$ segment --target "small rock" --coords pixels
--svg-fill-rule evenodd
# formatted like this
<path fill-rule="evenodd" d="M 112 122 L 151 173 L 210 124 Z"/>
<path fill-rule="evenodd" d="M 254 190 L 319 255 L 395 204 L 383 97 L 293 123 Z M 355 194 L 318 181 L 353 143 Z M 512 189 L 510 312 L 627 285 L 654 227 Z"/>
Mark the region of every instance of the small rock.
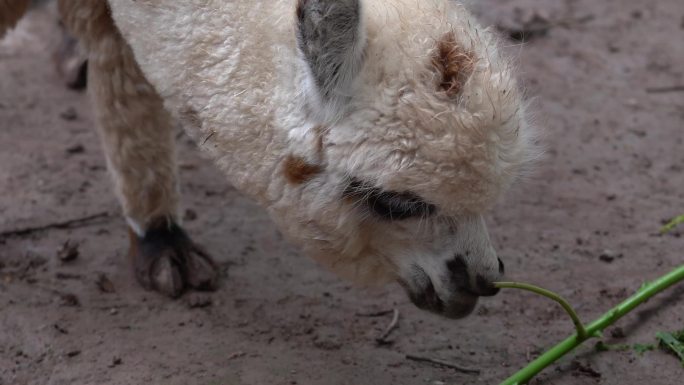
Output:
<path fill-rule="evenodd" d="M 81 354 L 81 351 L 79 350 L 73 350 L 66 353 L 67 357 L 72 358 L 77 356 Z"/>
<path fill-rule="evenodd" d="M 112 368 L 122 364 L 123 362 L 121 358 L 119 357 L 114 357 L 110 365 L 107 366 L 110 368 Z"/>
<path fill-rule="evenodd" d="M 116 292 L 114 284 L 112 282 L 104 273 L 100 273 L 96 281 L 96 284 L 100 291 L 100 292 L 105 293 L 112 293 Z"/>
<path fill-rule="evenodd" d="M 27 258 L 29 258 L 28 263 L 28 268 L 34 269 L 44 265 L 48 262 L 46 259 L 40 256 L 36 255 L 32 255 L 31 253 L 27 253 Z"/>
<path fill-rule="evenodd" d="M 601 378 L 601 373 L 597 371 L 588 364 L 583 364 L 576 360 L 571 362 L 571 368 L 573 371 L 573 376 L 577 377 L 581 375 L 593 378 Z"/>
<path fill-rule="evenodd" d="M 72 307 L 76 307 L 80 306 L 80 302 L 77 296 L 73 294 L 68 293 L 64 293 L 60 295 L 60 300 L 61 298 L 60 304 L 61 306 Z"/>
<path fill-rule="evenodd" d="M 498 28 L 509 36 L 512 40 L 519 41 L 529 41 L 547 35 L 548 32 L 553 26 L 548 15 L 542 12 L 533 11 L 532 13 L 522 14 L 521 10 L 518 10 L 517 20 L 514 26 L 499 26 Z"/>
<path fill-rule="evenodd" d="M 75 144 L 70 146 L 66 149 L 66 152 L 71 155 L 80 154 L 85 152 L 85 147 L 81 144 Z"/>
<path fill-rule="evenodd" d="M 611 330 L 610 334 L 612 338 L 620 339 L 625 337 L 626 336 L 623 329 L 620 327 L 616 327 Z"/>
<path fill-rule="evenodd" d="M 70 107 L 60 113 L 60 117 L 65 120 L 68 121 L 73 121 L 77 119 L 78 115 L 77 111 L 72 107 Z"/>
<path fill-rule="evenodd" d="M 80 280 L 82 275 L 69 273 L 61 272 L 57 272 L 55 275 L 56 278 L 60 280 Z"/>
<path fill-rule="evenodd" d="M 240 358 L 246 355 L 246 353 L 242 351 L 237 352 L 233 353 L 226 359 L 231 360 L 235 359 Z"/>
<path fill-rule="evenodd" d="M 189 308 L 193 309 L 194 308 L 201 308 L 208 307 L 212 305 L 212 300 L 211 296 L 205 293 L 190 293 L 187 298 L 186 302 Z"/>
<path fill-rule="evenodd" d="M 198 216 L 197 217 L 197 213 L 194 210 L 190 209 L 186 209 L 183 218 L 183 220 L 188 222 L 196 220 Z"/>
<path fill-rule="evenodd" d="M 603 262 L 610 263 L 612 263 L 615 259 L 620 258 L 624 255 L 620 254 L 619 254 L 611 250 L 606 249 L 599 255 L 599 259 Z"/>
<path fill-rule="evenodd" d="M 80 244 L 71 240 L 67 240 L 60 248 L 57 252 L 57 256 L 60 261 L 65 262 L 69 262 L 75 260 L 80 255 L 79 248 Z"/>
<path fill-rule="evenodd" d="M 335 339 L 329 339 L 325 338 L 327 339 L 318 339 L 314 340 L 314 346 L 319 349 L 331 351 L 334 350 L 338 350 L 342 347 L 342 343 L 339 340 Z"/>

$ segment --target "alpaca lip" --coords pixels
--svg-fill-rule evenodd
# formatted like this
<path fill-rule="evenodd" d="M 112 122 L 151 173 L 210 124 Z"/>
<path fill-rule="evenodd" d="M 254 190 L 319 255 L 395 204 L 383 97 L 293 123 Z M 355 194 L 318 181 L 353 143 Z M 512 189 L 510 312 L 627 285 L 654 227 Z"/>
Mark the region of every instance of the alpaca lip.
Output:
<path fill-rule="evenodd" d="M 471 314 L 475 307 L 479 297 L 468 292 L 464 291 L 455 292 L 448 300 L 444 300 L 432 289 L 428 288 L 426 291 L 420 292 L 407 291 L 412 302 L 420 309 L 429 311 L 448 318 L 455 319 L 463 318 Z"/>
<path fill-rule="evenodd" d="M 448 318 L 455 319 L 463 318 L 471 314 L 475 307 L 479 297 L 472 292 L 460 289 L 449 294 L 448 298 L 444 298 L 438 294 L 432 281 L 422 269 L 418 268 L 415 272 L 411 284 L 401 279 L 399 281 L 400 285 L 404 287 L 411 301 L 419 308 Z"/>

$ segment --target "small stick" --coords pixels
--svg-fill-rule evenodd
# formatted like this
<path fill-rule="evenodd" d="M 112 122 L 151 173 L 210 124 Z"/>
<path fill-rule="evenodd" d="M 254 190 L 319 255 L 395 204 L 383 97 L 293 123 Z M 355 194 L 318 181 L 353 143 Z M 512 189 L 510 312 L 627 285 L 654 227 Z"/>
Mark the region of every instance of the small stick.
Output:
<path fill-rule="evenodd" d="M 646 88 L 646 92 L 649 93 L 659 93 L 680 92 L 684 92 L 684 85 L 674 85 L 676 86 L 662 87 L 656 87 Z"/>
<path fill-rule="evenodd" d="M 472 374 L 480 374 L 481 370 L 473 368 L 465 367 L 452 363 L 437 359 L 434 359 L 426 357 L 408 354 L 404 357 L 407 359 L 420 362 L 425 362 L 434 364 L 450 368 L 456 370 L 460 372 Z"/>
<path fill-rule="evenodd" d="M 393 312 L 393 317 L 390 323 L 383 333 L 380 337 L 376 338 L 376 342 L 379 344 L 384 344 L 388 342 L 386 339 L 392 332 L 397 326 L 399 317 L 399 313 L 398 309 L 394 309 Z"/>
<path fill-rule="evenodd" d="M 393 313 L 392 309 L 388 310 L 385 310 L 373 312 L 365 313 L 356 313 L 357 316 L 362 317 L 379 317 Z"/>
<path fill-rule="evenodd" d="M 210 138 L 211 138 L 217 133 L 214 131 L 212 131 L 203 141 L 201 145 L 202 146 L 204 146 Z"/>
<path fill-rule="evenodd" d="M 36 232 L 52 229 L 61 229 L 75 227 L 82 225 L 86 222 L 92 221 L 96 219 L 104 218 L 109 216 L 109 212 L 103 212 L 69 220 L 44 225 L 4 231 L 0 233 L 0 238 L 5 238 L 13 236 L 21 236 Z"/>

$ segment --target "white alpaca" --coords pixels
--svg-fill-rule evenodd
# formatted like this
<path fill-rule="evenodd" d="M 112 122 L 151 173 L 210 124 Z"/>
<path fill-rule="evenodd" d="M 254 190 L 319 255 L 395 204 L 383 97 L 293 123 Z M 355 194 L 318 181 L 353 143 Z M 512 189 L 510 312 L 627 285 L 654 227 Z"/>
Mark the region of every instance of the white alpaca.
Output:
<path fill-rule="evenodd" d="M 187 287 L 208 288 L 215 286 L 214 262 L 177 225 L 177 194 L 170 112 L 228 176 L 231 183 L 267 208 L 283 233 L 313 257 L 343 275 L 367 283 L 399 281 L 417 306 L 451 317 L 468 315 L 479 296 L 496 293 L 491 283 L 500 278 L 504 268 L 491 245 L 482 217 L 534 154 L 523 101 L 508 61 L 500 56 L 494 36 L 478 24 L 462 6 L 447 0 L 136 0 L 70 0 L 61 1 L 60 8 L 67 24 L 89 49 L 89 85 L 94 97 L 107 157 L 132 234 L 131 251 L 138 279 L 146 286 L 176 296 Z"/>

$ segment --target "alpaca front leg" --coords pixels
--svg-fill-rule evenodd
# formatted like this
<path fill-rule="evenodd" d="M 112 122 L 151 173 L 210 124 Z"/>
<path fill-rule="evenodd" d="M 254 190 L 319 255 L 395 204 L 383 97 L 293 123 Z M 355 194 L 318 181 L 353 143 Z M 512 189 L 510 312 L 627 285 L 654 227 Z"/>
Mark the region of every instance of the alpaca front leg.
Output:
<path fill-rule="evenodd" d="M 208 290 L 215 288 L 217 281 L 217 268 L 212 258 L 190 239 L 178 223 L 178 186 L 174 144 L 172 119 L 163 106 L 162 100 L 145 78 L 134 59 L 131 49 L 115 30 L 97 37 L 97 41 L 89 45 L 89 61 L 88 86 L 92 94 L 109 170 L 113 176 L 116 192 L 121 202 L 130 230 L 130 254 L 137 279 L 146 288 L 156 290 L 172 297 L 177 297 L 188 288 Z"/>

